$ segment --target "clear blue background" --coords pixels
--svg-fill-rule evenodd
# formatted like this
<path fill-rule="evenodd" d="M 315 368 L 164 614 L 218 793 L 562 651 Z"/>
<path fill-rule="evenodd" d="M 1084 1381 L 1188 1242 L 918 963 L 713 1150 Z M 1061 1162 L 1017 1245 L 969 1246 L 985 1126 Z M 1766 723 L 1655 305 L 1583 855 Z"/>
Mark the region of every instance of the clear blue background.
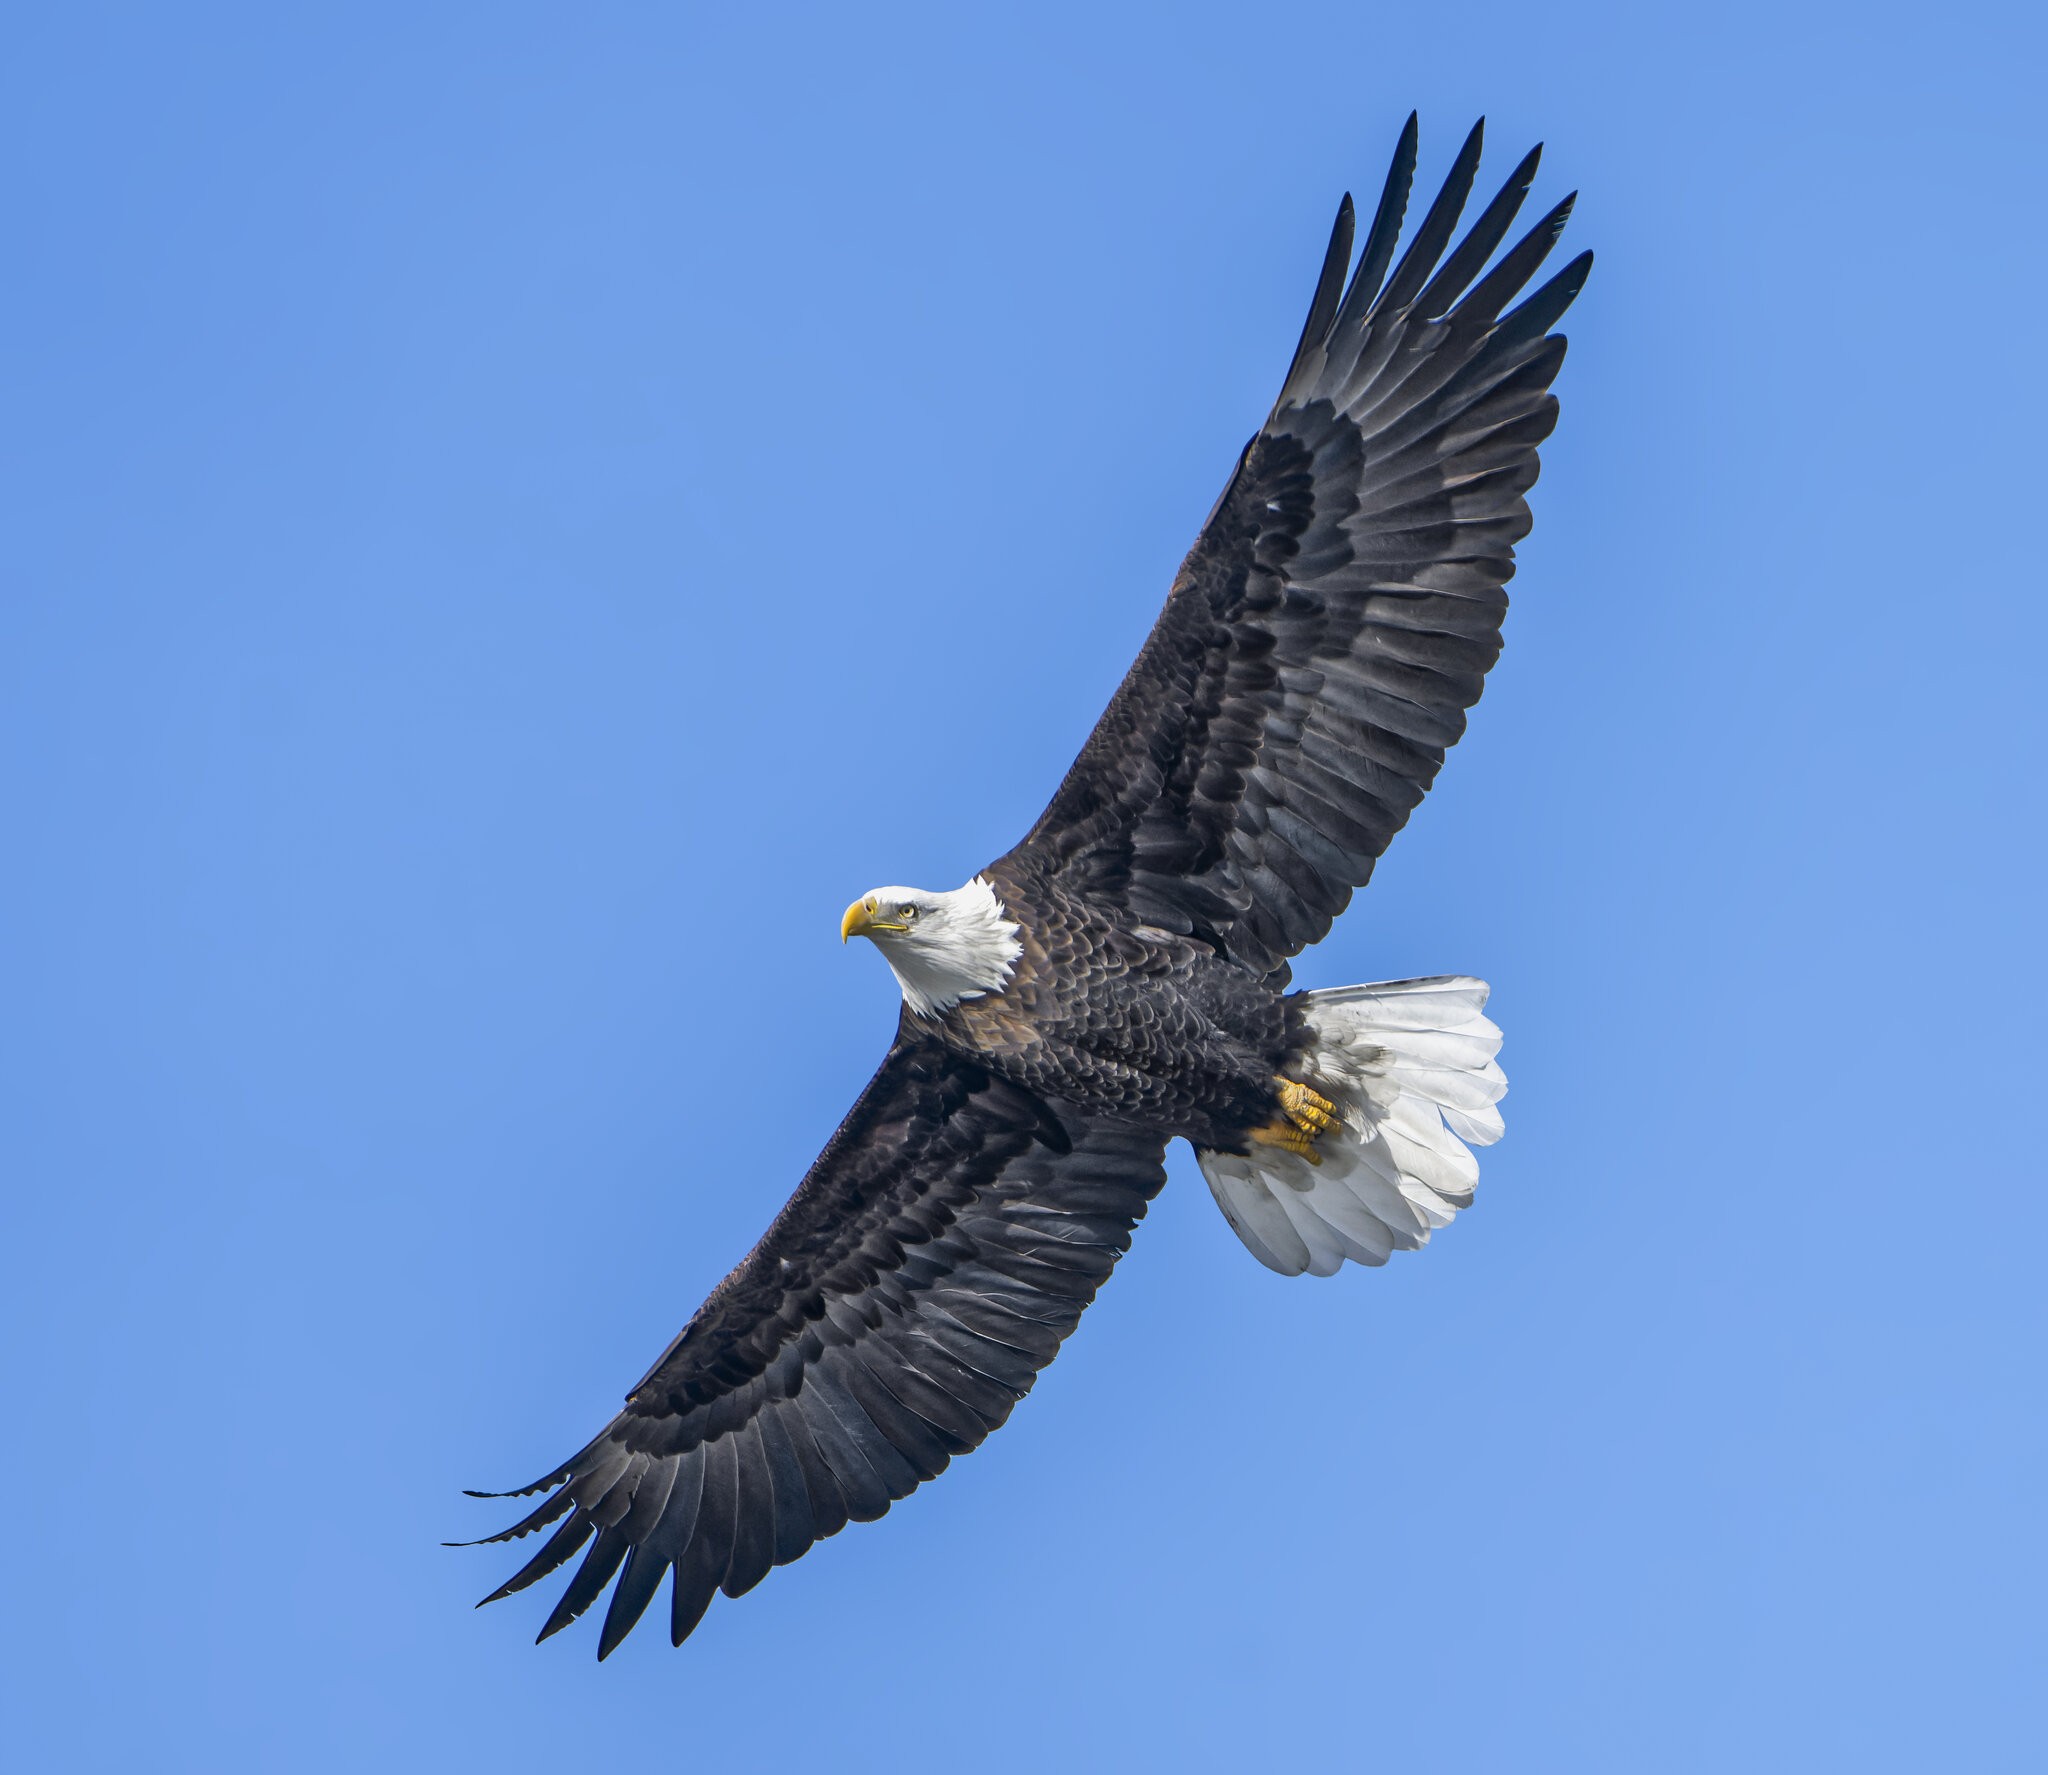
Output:
<path fill-rule="evenodd" d="M 11 7 L 0 93 L 5 235 L 0 767 L 8 1600 L 0 1633 L 8 1738 L 31 1769 L 1368 1767 L 1403 1771 L 2039 1768 L 2044 1489 L 2041 1060 L 2041 36 L 2018 6 L 508 7 Z M 670 1649 L 657 1621 L 600 1668 L 591 1623 L 535 1651 L 543 1596 L 470 1612 L 512 1559 L 437 1546 L 507 1520 L 458 1489 L 521 1482 L 577 1447 L 777 1207 L 883 1049 L 896 995 L 877 956 L 837 942 L 838 909 L 877 881 L 953 885 L 1022 833 L 1109 692 L 1286 361 L 1340 191 L 1371 192 L 1411 105 L 1434 178 L 1472 115 L 1489 113 L 1494 176 L 1546 137 L 1539 203 L 1583 185 L 1571 246 L 1596 246 L 1500 672 L 1436 792 L 1304 983 L 1469 969 L 1493 980 L 1514 1091 L 1476 1208 L 1424 1256 L 1324 1283 L 1275 1279 L 1237 1247 L 1186 1158 L 1085 1328 L 1004 1433 L 878 1525 L 850 1529 Z"/>

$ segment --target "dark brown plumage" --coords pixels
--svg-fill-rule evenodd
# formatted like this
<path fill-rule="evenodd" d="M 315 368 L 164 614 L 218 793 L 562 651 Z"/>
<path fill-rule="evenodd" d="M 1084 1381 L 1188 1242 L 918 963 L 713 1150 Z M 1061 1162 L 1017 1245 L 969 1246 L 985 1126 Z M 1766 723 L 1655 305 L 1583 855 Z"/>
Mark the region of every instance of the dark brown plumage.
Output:
<path fill-rule="evenodd" d="M 1571 205 L 1560 203 L 1486 272 L 1535 174 L 1533 152 L 1446 257 L 1479 160 L 1477 128 L 1390 277 L 1417 149 L 1411 117 L 1349 285 L 1353 216 L 1344 200 L 1305 328 L 1273 412 L 1245 450 L 1136 662 L 1039 822 L 986 876 L 1022 945 L 1005 985 L 928 1017 L 907 1011 L 883 1065 L 759 1245 L 714 1292 L 596 1440 L 519 1495 L 552 1494 L 497 1541 L 556 1526 L 536 1555 L 486 1601 L 523 1589 L 585 1552 L 541 1637 L 586 1611 L 616 1575 L 599 1656 L 631 1629 L 672 1569 L 671 1635 L 680 1644 L 720 1588 L 734 1597 L 848 1521 L 871 1519 L 997 1427 L 1078 1321 L 1161 1184 L 1168 1139 L 1232 1153 L 1276 1113 L 1276 1075 L 1293 1077 L 1307 1040 L 1302 996 L 1287 994 L 1289 958 L 1324 935 L 1430 785 L 1498 653 L 1514 544 L 1523 534 L 1565 341 L 1549 333 L 1588 275 L 1584 254 L 1503 317 L 1558 237 Z"/>

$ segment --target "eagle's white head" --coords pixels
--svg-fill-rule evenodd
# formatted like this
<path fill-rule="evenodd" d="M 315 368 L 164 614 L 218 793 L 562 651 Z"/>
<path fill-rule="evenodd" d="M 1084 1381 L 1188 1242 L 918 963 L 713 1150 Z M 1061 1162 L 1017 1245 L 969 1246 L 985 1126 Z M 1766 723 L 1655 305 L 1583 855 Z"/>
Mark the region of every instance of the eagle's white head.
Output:
<path fill-rule="evenodd" d="M 1008 982 L 1022 949 L 1017 926 L 1006 918 L 1004 908 L 986 879 L 978 876 L 963 887 L 944 893 L 892 885 L 870 891 L 847 908 L 842 921 L 842 941 L 858 934 L 870 938 L 892 967 L 908 1006 L 919 1015 L 934 1015 L 970 998 L 1001 990 Z"/>

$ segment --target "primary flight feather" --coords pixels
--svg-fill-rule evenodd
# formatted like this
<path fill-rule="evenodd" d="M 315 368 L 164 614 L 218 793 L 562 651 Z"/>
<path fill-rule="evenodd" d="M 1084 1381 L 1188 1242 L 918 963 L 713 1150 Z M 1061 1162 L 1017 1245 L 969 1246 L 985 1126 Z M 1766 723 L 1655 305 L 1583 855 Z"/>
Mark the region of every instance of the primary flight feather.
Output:
<path fill-rule="evenodd" d="M 1475 1145 L 1498 1139 L 1503 1081 L 1483 983 L 1458 976 L 1291 993 L 1288 958 L 1323 937 L 1432 782 L 1499 652 L 1501 623 L 1566 341 L 1550 331 L 1585 282 L 1589 253 L 1522 297 L 1565 225 L 1568 197 L 1495 259 L 1537 170 L 1532 150 L 1454 248 L 1481 151 L 1476 126 L 1397 264 L 1418 136 L 1410 117 L 1354 268 L 1351 199 L 1340 210 L 1303 333 L 1270 416 L 1243 452 L 1136 661 L 1045 812 L 1020 845 L 955 891 L 878 888 L 846 909 L 841 935 L 870 938 L 889 961 L 905 999 L 896 1038 L 877 1073 L 758 1245 L 715 1290 L 594 1441 L 516 1496 L 549 1495 L 497 1542 L 553 1526 L 541 1549 L 486 1602 L 523 1589 L 584 1554 L 540 1632 L 556 1633 L 613 1587 L 597 1650 L 608 1655 L 672 1574 L 670 1632 L 679 1645 L 720 1590 L 734 1597 L 850 1520 L 871 1520 L 1000 1425 L 1074 1327 L 1163 1181 L 1166 1143 L 1186 1138 L 1234 1231 L 1272 1269 L 1322 1274 L 1417 1247 L 1472 1199 Z"/>

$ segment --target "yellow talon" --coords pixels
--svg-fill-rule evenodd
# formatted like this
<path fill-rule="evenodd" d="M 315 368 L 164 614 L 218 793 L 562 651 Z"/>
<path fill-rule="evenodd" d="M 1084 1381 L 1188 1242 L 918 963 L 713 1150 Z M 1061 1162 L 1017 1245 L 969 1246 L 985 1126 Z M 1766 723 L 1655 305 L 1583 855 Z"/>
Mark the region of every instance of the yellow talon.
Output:
<path fill-rule="evenodd" d="M 1336 1120 L 1335 1105 L 1310 1088 L 1290 1080 L 1282 1078 L 1276 1080 L 1283 1114 L 1310 1140 L 1329 1129 Z"/>
<path fill-rule="evenodd" d="M 1310 1088 L 1280 1077 L 1276 1082 L 1282 1113 L 1270 1123 L 1250 1131 L 1249 1138 L 1254 1143 L 1278 1147 L 1300 1156 L 1315 1166 L 1322 1162 L 1314 1142 L 1337 1122 L 1336 1105 Z"/>
<path fill-rule="evenodd" d="M 1275 1122 L 1251 1130 L 1248 1137 L 1253 1143 L 1278 1147 L 1295 1154 L 1313 1165 L 1321 1165 L 1321 1155 L 1315 1149 L 1312 1138 L 1302 1133 L 1283 1118 L 1276 1118 Z"/>

